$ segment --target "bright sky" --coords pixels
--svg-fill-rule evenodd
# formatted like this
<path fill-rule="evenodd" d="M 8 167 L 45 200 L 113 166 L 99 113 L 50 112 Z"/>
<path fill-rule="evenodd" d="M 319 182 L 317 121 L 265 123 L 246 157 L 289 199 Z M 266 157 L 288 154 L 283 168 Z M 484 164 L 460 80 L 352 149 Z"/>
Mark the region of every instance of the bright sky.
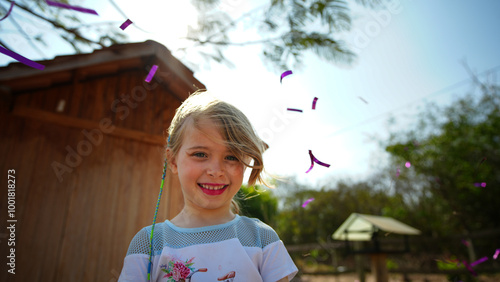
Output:
<path fill-rule="evenodd" d="M 209 68 L 192 52 L 188 54 L 196 77 L 212 92 L 241 109 L 250 119 L 263 139 L 269 143 L 270 149 L 264 154 L 268 172 L 284 176 L 296 175 L 300 181 L 307 183 L 321 183 L 347 178 L 360 180 L 384 165 L 386 157 L 377 141 L 388 135 L 387 119 L 392 115 L 397 123 L 390 128 L 404 128 L 414 122 L 416 110 L 428 100 L 446 104 L 472 89 L 469 83 L 456 84 L 470 78 L 460 62 L 465 57 L 470 67 L 478 73 L 500 66 L 500 34 L 497 29 L 500 25 L 500 1 L 488 0 L 419 0 L 393 0 L 392 10 L 383 12 L 366 10 L 351 4 L 354 14 L 352 32 L 344 37 L 358 52 L 358 62 L 348 67 L 327 63 L 312 54 L 305 55 L 304 66 L 279 82 L 279 74 L 268 71 L 261 62 L 259 46 L 230 47 L 225 55 L 236 65 L 233 69 L 214 63 Z M 188 5 L 189 1 L 131 1 L 119 0 L 120 7 L 135 24 L 124 30 L 132 42 L 154 39 L 173 51 L 184 45 L 177 38 L 184 36 L 188 25 L 196 22 L 196 10 Z M 100 16 L 82 16 L 88 22 L 116 21 L 118 27 L 126 19 L 118 13 L 108 1 L 86 0 L 72 3 L 97 10 Z M 240 14 L 268 1 L 223 0 L 221 6 L 233 15 Z M 47 58 L 72 52 L 70 47 L 51 38 L 48 43 L 52 49 L 44 52 Z M 20 39 L 10 46 L 17 52 L 32 59 L 43 58 Z M 254 30 L 239 30 L 233 34 L 233 40 L 239 42 L 257 38 Z M 11 26 L 12 22 L 4 21 L 0 23 L 2 40 L 17 38 Z M 304 173 L 310 166 L 308 150 L 312 150 L 316 158 L 332 165 L 328 168 L 317 165 L 308 174 Z M 20 19 L 20 23 L 30 35 L 35 34 L 34 29 Z M 0 65 L 6 65 L 11 59 L 1 54 Z M 286 108 L 304 109 L 303 113 L 287 112 Z M 310 109 L 314 97 L 318 97 L 316 110 Z M 44 36 L 50 36 L 49 30 Z"/>

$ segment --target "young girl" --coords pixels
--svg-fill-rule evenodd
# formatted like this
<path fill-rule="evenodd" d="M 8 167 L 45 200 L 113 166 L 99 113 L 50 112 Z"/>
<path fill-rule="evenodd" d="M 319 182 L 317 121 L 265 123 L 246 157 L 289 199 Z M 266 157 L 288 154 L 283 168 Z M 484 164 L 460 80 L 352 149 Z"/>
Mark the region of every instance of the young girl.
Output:
<path fill-rule="evenodd" d="M 252 169 L 248 182 L 249 186 L 263 180 L 261 176 L 264 167 L 262 155 L 268 146 L 258 137 L 246 116 L 232 105 L 213 98 L 206 92 L 195 92 L 178 108 L 168 131 L 169 139 L 166 151 L 168 167 L 179 179 L 184 199 L 184 206 L 181 212 L 171 220 L 155 224 L 153 239 L 151 281 L 270 281 L 289 281 L 296 275 L 297 269 L 275 231 L 269 226 L 259 220 L 238 215 L 239 209 L 233 199 L 242 185 L 244 172 L 247 167 Z M 119 281 L 147 281 L 150 249 L 150 237 L 152 226 L 147 226 L 137 233 L 130 244 Z"/>

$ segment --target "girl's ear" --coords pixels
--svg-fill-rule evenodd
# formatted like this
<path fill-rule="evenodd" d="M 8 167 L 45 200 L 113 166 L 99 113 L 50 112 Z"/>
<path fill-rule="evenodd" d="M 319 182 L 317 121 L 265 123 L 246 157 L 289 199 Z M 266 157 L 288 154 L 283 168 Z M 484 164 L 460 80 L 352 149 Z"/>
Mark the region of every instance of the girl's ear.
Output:
<path fill-rule="evenodd" d="M 170 169 L 173 172 L 171 173 L 177 174 L 178 172 L 178 170 L 176 160 L 170 148 L 167 148 L 166 153 L 167 161 L 169 165 Z"/>

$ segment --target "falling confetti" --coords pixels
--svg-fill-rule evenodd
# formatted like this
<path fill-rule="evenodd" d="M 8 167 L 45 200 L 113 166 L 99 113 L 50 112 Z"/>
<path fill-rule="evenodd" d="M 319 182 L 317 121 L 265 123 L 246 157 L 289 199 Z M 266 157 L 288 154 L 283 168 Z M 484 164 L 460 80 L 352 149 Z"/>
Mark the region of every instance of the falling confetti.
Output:
<path fill-rule="evenodd" d="M 152 79 L 158 68 L 158 65 L 153 65 L 150 71 L 145 80 L 145 81 L 149 83 Z"/>
<path fill-rule="evenodd" d="M 463 239 L 461 241 L 465 246 L 469 246 L 469 242 Z"/>
<path fill-rule="evenodd" d="M 46 3 L 49 5 L 58 7 L 68 9 L 91 14 L 98 15 L 98 13 L 94 10 L 81 7 L 77 6 L 73 6 L 68 4 L 62 3 L 46 0 Z"/>
<path fill-rule="evenodd" d="M 311 199 L 307 199 L 302 205 L 303 208 L 305 208 L 308 204 L 314 200 L 314 198 L 309 198 Z"/>
<path fill-rule="evenodd" d="M 484 257 L 470 264 L 471 267 L 473 267 L 489 259 L 487 258 L 489 257 Z"/>
<path fill-rule="evenodd" d="M 316 107 L 316 103 L 318 99 L 316 96 L 313 100 L 312 109 L 314 110 Z"/>
<path fill-rule="evenodd" d="M 470 265 L 465 261 L 463 261 L 463 263 L 468 270 L 475 276 L 477 276 L 477 273 L 475 272 L 474 271 Z"/>
<path fill-rule="evenodd" d="M 493 260 L 494 258 L 496 260 L 500 253 L 500 249 L 497 249 L 493 256 Z"/>
<path fill-rule="evenodd" d="M 320 165 L 327 167 L 330 167 L 330 165 L 322 162 L 315 158 L 314 155 L 313 155 L 311 150 L 309 150 L 309 154 L 311 159 L 311 164 L 310 168 L 305 172 L 307 173 L 312 170 L 313 166 L 314 166 L 314 162 L 315 162 Z"/>
<path fill-rule="evenodd" d="M 400 169 L 398 166 L 396 174 L 396 178 L 398 178 L 400 174 Z"/>
<path fill-rule="evenodd" d="M 405 164 L 405 167 L 410 168 L 411 166 L 411 164 L 408 160 Z"/>
<path fill-rule="evenodd" d="M 474 183 L 474 186 L 477 187 L 484 187 L 482 188 L 486 187 L 486 182 L 481 182 L 483 183 Z"/>
<path fill-rule="evenodd" d="M 129 26 L 131 23 L 132 25 L 132 21 L 129 19 L 128 19 L 119 27 L 123 30 Z"/>
<path fill-rule="evenodd" d="M 26 65 L 37 69 L 42 70 L 46 67 L 45 66 L 30 60 L 16 53 L 4 48 L 1 45 L 0 47 L 0 52 L 8 56 L 13 58 L 18 61 Z"/>
<path fill-rule="evenodd" d="M 364 99 L 361 97 L 359 96 L 357 97 L 365 103 L 368 104 L 368 102 Z"/>
<path fill-rule="evenodd" d="M 1 21 L 8 17 L 10 14 L 15 4 L 14 0 L 13 2 L 12 0 L 11 5 L 6 15 L 2 18 L 0 20 Z"/>
<path fill-rule="evenodd" d="M 288 111 L 292 111 L 303 112 L 302 110 L 298 109 L 291 108 L 287 108 Z"/>
<path fill-rule="evenodd" d="M 282 79 L 287 76 L 293 73 L 291 72 L 293 71 L 289 70 L 287 71 L 286 71 L 281 74 L 280 83 L 282 83 Z"/>

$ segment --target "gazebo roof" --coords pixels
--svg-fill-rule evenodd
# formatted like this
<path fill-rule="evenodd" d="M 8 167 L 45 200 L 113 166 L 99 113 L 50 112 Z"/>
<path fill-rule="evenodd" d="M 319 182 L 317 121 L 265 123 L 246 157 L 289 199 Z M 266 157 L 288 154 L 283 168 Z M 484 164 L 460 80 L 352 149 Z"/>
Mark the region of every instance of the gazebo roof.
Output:
<path fill-rule="evenodd" d="M 367 241 L 371 240 L 373 233 L 380 230 L 385 232 L 406 235 L 417 235 L 421 233 L 420 231 L 410 226 L 390 217 L 377 216 L 364 214 L 352 213 L 342 225 L 336 230 L 332 236 L 332 238 L 338 240 L 361 241 Z"/>

